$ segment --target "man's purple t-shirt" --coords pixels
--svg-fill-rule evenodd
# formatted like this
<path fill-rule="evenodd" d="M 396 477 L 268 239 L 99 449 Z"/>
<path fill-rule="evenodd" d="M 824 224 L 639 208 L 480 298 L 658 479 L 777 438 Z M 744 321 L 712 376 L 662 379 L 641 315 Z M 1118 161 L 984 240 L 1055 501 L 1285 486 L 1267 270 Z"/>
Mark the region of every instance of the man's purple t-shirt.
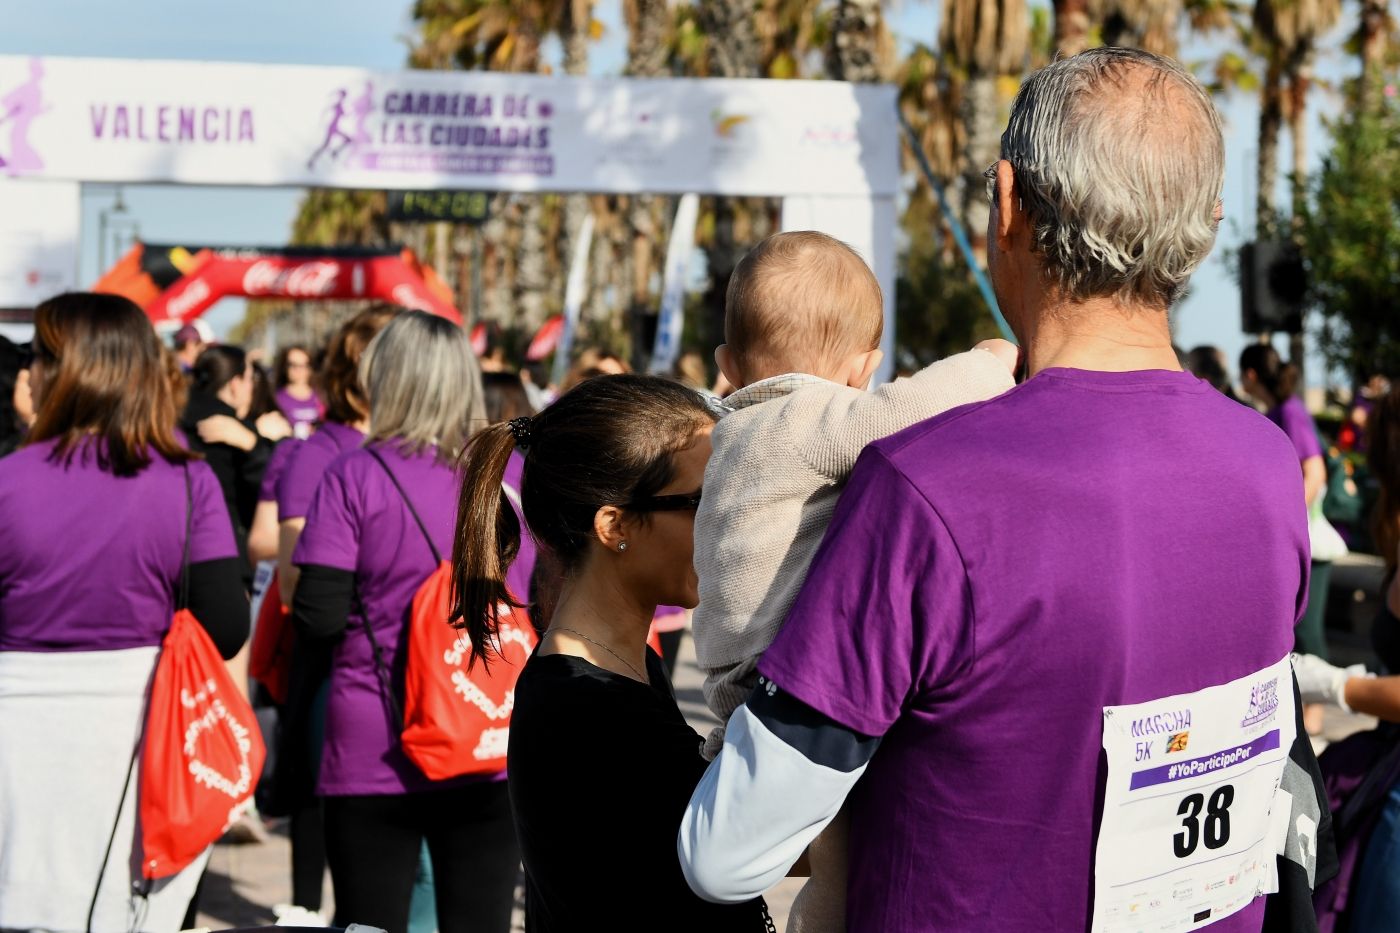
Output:
<path fill-rule="evenodd" d="M 1227 683 L 1280 661 L 1293 645 L 1292 628 L 1305 602 L 1309 557 L 1300 474 L 1291 446 L 1265 419 L 1188 374 L 1162 371 L 1106 373 L 1053 369 L 992 401 L 953 410 L 872 445 L 859 460 L 788 622 L 758 667 L 782 689 L 856 732 L 884 738 L 852 798 L 848 922 L 854 931 L 995 930 L 999 933 L 1088 930 L 1092 911 L 1093 865 L 1103 787 L 1102 710 Z M 1263 899 L 1210 929 L 1259 931 Z"/>
<path fill-rule="evenodd" d="M 133 477 L 118 477 L 99 468 L 90 444 L 78 451 L 67 465 L 51 459 L 56 440 L 26 447 L 0 460 L 0 594 L 0 651 L 95 651 L 157 646 L 170 626 L 182 567 L 187 520 L 185 470 L 155 456 L 151 464 Z M 207 463 L 189 463 L 193 503 L 191 563 L 238 557 L 231 524 L 219 483 Z"/>
<path fill-rule="evenodd" d="M 402 690 L 406 645 L 405 628 L 414 594 L 437 566 L 426 539 L 388 475 L 367 449 L 355 449 L 335 459 L 319 484 L 293 557 L 295 565 L 319 565 L 354 573 L 360 598 L 397 689 Z M 343 640 L 336 646 L 331 676 L 318 790 L 323 795 L 397 794 L 453 786 L 472 779 L 432 782 L 405 756 L 387 708 L 361 613 L 352 609 Z M 376 444 L 374 448 L 394 472 L 444 559 L 451 554 L 461 477 L 453 468 L 439 461 L 432 450 L 408 457 L 392 445 Z"/>
<path fill-rule="evenodd" d="M 290 437 L 282 440 L 275 446 L 264 472 L 259 491 L 258 502 L 275 502 L 277 498 L 277 487 L 283 474 L 303 441 Z"/>
<path fill-rule="evenodd" d="M 326 422 L 308 439 L 297 447 L 296 452 L 286 466 L 276 488 L 279 521 L 306 517 L 317 487 L 330 464 L 341 454 L 359 447 L 363 443 L 364 435 L 355 428 L 335 422 Z"/>
<path fill-rule="evenodd" d="M 1281 404 L 1269 410 L 1267 414 L 1268 419 L 1281 428 L 1292 442 L 1299 463 L 1313 457 L 1323 455 L 1315 422 L 1299 397 L 1292 396 Z"/>
<path fill-rule="evenodd" d="M 527 529 L 519 503 L 521 496 L 524 458 L 519 450 L 512 450 L 504 474 L 503 485 L 509 490 L 507 494 L 522 529 L 520 548 L 507 573 L 507 586 L 518 601 L 526 602 L 530 600 L 530 583 L 537 558 L 537 549 L 533 538 Z"/>

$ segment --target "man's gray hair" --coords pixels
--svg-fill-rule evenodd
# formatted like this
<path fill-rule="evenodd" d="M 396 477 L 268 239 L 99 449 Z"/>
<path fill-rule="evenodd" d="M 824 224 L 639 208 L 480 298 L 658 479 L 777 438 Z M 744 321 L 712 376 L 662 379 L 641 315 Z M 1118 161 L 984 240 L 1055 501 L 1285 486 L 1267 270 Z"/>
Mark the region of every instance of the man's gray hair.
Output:
<path fill-rule="evenodd" d="M 416 310 L 398 315 L 369 343 L 359 363 L 359 377 L 368 394 L 370 405 L 369 441 L 397 441 L 406 451 L 417 452 L 436 445 L 441 459 L 454 461 L 473 432 L 486 424 L 480 371 L 466 334 L 459 326 L 443 318 Z"/>
<path fill-rule="evenodd" d="M 1017 95 L 1002 143 L 1002 156 L 1013 165 L 1017 196 L 1021 198 L 1033 229 L 1033 247 L 1044 263 L 1045 273 L 1066 299 L 1080 300 L 1111 295 L 1128 304 L 1170 305 L 1212 248 L 1218 224 L 1216 209 L 1223 185 L 1224 149 L 1220 118 L 1206 89 L 1177 63 L 1143 51 L 1101 47 L 1056 62 L 1028 77 Z"/>

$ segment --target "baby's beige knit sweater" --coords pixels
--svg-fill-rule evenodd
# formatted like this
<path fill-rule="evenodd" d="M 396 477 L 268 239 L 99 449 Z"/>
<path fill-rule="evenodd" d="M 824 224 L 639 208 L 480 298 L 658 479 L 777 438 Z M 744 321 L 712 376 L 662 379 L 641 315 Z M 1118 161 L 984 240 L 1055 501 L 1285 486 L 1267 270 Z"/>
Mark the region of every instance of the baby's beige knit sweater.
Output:
<path fill-rule="evenodd" d="M 950 409 L 997 396 L 1014 385 L 1009 369 L 988 351 L 972 350 L 933 364 L 909 378 L 900 379 L 867 392 L 797 373 L 757 382 L 731 395 L 727 403 L 733 410 L 722 418 L 713 432 L 713 453 L 705 472 L 702 500 L 696 518 L 694 560 L 699 579 L 700 600 L 692 621 L 698 664 L 705 673 L 704 692 L 709 708 L 724 722 L 755 687 L 757 660 L 778 634 L 829 523 L 842 488 L 865 445 Z M 706 746 L 707 757 L 713 757 L 722 745 L 722 730 L 715 730 Z"/>

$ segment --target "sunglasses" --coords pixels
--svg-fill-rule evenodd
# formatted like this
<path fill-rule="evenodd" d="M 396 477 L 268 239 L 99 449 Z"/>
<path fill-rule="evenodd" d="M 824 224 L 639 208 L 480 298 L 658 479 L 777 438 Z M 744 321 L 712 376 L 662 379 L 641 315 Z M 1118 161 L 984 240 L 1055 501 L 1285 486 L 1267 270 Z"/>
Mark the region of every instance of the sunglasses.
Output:
<path fill-rule="evenodd" d="M 624 505 L 623 508 L 635 512 L 685 511 L 697 509 L 701 501 L 703 489 L 697 489 L 694 493 L 657 496 L 635 500 Z"/>

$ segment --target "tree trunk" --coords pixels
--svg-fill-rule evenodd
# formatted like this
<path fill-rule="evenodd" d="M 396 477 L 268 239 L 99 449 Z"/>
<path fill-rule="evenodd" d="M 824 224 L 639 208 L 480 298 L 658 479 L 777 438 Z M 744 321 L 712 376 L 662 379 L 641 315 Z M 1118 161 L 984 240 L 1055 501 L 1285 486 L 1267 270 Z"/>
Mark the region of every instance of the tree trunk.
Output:
<path fill-rule="evenodd" d="M 1359 36 L 1359 46 L 1362 68 L 1358 91 L 1358 100 L 1363 109 L 1375 109 L 1379 102 L 1391 23 L 1387 7 L 1387 0 L 1363 0 Z"/>
<path fill-rule="evenodd" d="M 1053 7 L 1054 11 L 1054 40 L 1056 55 L 1060 57 L 1068 57 L 1079 53 L 1088 47 L 1090 26 L 1089 0 L 1055 0 Z"/>
<path fill-rule="evenodd" d="M 1306 132 L 1307 99 L 1313 77 L 1315 53 L 1311 43 L 1305 43 L 1296 51 L 1290 66 L 1288 123 L 1292 149 L 1292 174 L 1291 181 L 1293 222 L 1295 226 L 1301 222 L 1305 204 L 1308 172 Z"/>
<path fill-rule="evenodd" d="M 999 98 L 996 79 L 993 75 L 971 75 L 963 88 L 963 118 L 967 133 L 963 175 L 962 218 L 979 263 L 986 263 L 986 234 L 990 215 L 983 172 L 1000 157 L 1001 122 L 999 116 Z"/>
<path fill-rule="evenodd" d="M 754 27 L 754 0 L 699 0 L 696 7 L 697 20 L 708 38 L 710 76 L 732 78 L 761 78 L 761 46 Z M 742 207 L 734 198 L 715 198 L 713 207 L 715 236 L 708 254 L 709 284 L 705 296 L 706 317 L 703 328 L 709 341 L 723 333 L 724 301 L 730 277 L 748 245 L 735 238 L 735 227 L 743 211 L 755 212 L 767 209 L 762 198 L 744 198 Z"/>
<path fill-rule="evenodd" d="M 736 78 L 761 77 L 761 46 L 754 27 L 754 0 L 699 0 L 696 7 L 696 19 L 709 40 L 708 46 L 712 76 Z"/>
<path fill-rule="evenodd" d="M 1258 237 L 1264 238 L 1273 235 L 1276 215 L 1275 202 L 1279 139 L 1283 120 L 1282 105 L 1282 68 L 1277 51 L 1271 51 L 1261 91 L 1257 161 L 1256 227 Z"/>
<path fill-rule="evenodd" d="M 826 73 L 830 79 L 873 84 L 881 79 L 879 45 L 881 26 L 881 0 L 839 0 L 831 21 L 829 38 L 825 52 Z"/>

